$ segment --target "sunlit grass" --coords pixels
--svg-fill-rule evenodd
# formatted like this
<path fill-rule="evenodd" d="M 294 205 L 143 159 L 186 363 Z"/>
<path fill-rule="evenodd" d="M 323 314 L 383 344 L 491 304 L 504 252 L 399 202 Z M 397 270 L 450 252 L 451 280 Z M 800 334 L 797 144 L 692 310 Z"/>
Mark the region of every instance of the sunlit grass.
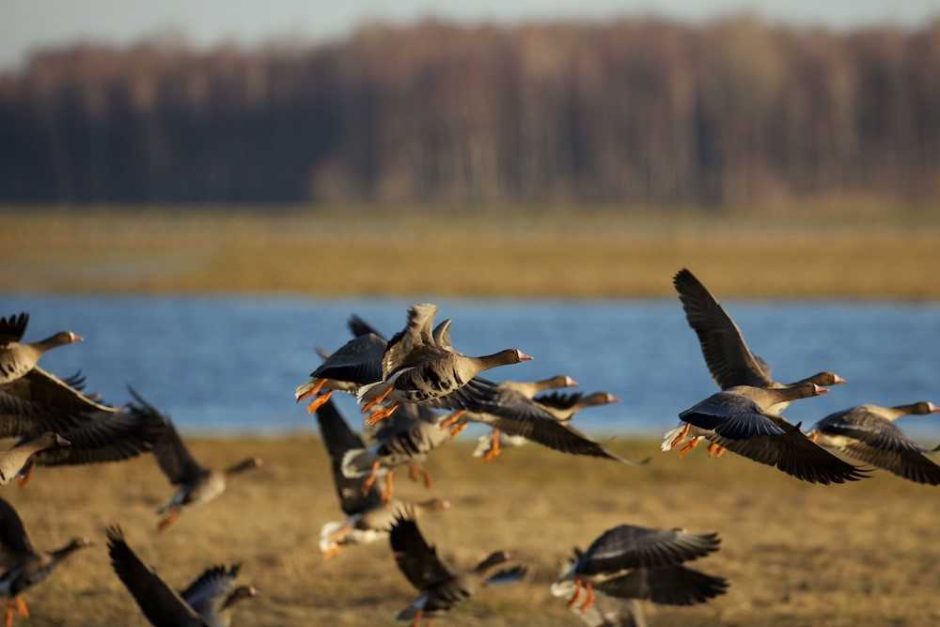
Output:
<path fill-rule="evenodd" d="M 491 465 L 471 458 L 469 444 L 450 445 L 436 452 L 428 464 L 436 482 L 431 493 L 401 476 L 397 486 L 402 497 L 424 498 L 431 494 L 453 500 L 451 511 L 421 521 L 426 534 L 451 564 L 470 565 L 493 549 L 509 549 L 532 567 L 531 581 L 520 586 L 489 591 L 453 614 L 447 625 L 579 625 L 547 590 L 559 562 L 576 545 L 583 546 L 604 529 L 623 522 L 721 533 L 723 550 L 693 566 L 731 579 L 730 594 L 704 607 L 653 610 L 653 625 L 936 625 L 940 618 L 935 592 L 940 588 L 940 529 L 935 488 L 918 486 L 883 474 L 851 486 L 811 486 L 729 454 L 715 461 L 698 451 L 685 460 L 659 453 L 655 441 L 631 441 L 613 445 L 617 451 L 636 457 L 653 455 L 653 463 L 639 470 L 604 461 L 560 455 L 534 446 L 511 450 Z M 99 544 L 76 555 L 46 582 L 27 593 L 36 625 L 144 625 L 134 604 L 108 566 L 102 530 L 109 523 L 122 523 L 131 546 L 173 586 L 182 587 L 210 564 L 243 561 L 243 579 L 261 588 L 263 596 L 238 608 L 235 625 L 391 625 L 394 614 L 411 600 L 413 592 L 396 568 L 386 543 L 350 550 L 333 561 L 323 562 L 316 547 L 320 525 L 340 516 L 320 441 L 302 434 L 290 439 L 194 440 L 193 452 L 207 464 L 219 467 L 250 454 L 266 460 L 265 468 L 236 480 L 218 501 L 184 515 L 177 526 L 158 536 L 154 510 L 172 491 L 150 457 L 125 464 L 63 470 L 39 469 L 25 492 L 9 486 L 3 495 L 17 506 L 38 548 L 54 547 L 73 535 L 91 535 Z"/>
<path fill-rule="evenodd" d="M 213 210 L 149 212 L 32 210 L 0 213 L 0 291 L 181 293 L 228 292 L 313 294 L 317 295 L 578 296 L 607 297 L 670 295 L 669 277 L 682 265 L 694 268 L 722 295 L 764 297 L 837 297 L 934 299 L 940 297 L 940 282 L 933 276 L 940 263 L 940 226 L 929 218 L 933 213 L 897 212 L 884 215 L 864 206 L 853 216 L 844 211 L 814 217 L 806 210 L 759 221 L 738 210 L 716 216 L 698 211 L 623 216 L 608 209 L 571 211 L 552 207 L 543 212 L 488 210 L 475 215 L 370 209 L 273 211 L 264 215 L 246 210 Z"/>

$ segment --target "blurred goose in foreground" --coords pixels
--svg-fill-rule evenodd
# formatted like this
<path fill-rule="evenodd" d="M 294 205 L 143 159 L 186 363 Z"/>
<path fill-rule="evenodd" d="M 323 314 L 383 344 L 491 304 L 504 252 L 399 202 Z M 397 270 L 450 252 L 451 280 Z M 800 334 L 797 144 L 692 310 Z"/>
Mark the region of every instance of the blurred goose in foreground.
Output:
<path fill-rule="evenodd" d="M 566 375 L 557 375 L 552 377 L 536 381 L 513 381 L 509 380 L 500 382 L 497 387 L 518 393 L 530 400 L 538 394 L 546 391 L 578 386 L 577 381 Z M 486 434 L 479 437 L 477 446 L 473 453 L 473 457 L 482 457 L 488 460 L 498 456 L 501 449 L 507 446 L 516 447 L 523 445 L 529 441 L 520 436 L 509 435 L 498 432 L 494 434 L 491 429 L 491 434 Z M 462 412 L 457 413 L 458 418 Z"/>
<path fill-rule="evenodd" d="M 147 620 L 156 627 L 228 627 L 231 623 L 231 609 L 239 601 L 257 596 L 257 590 L 251 586 L 238 586 L 236 582 L 241 565 L 216 566 L 206 570 L 182 592 L 177 592 L 165 583 L 154 570 L 144 564 L 126 542 L 121 527 L 110 527 L 107 531 L 109 555 L 113 569 L 133 597 Z"/>
<path fill-rule="evenodd" d="M 585 552 L 575 548 L 573 557 L 564 566 L 559 578 L 551 587 L 552 596 L 568 599 L 568 607 L 584 614 L 592 609 L 597 600 L 597 593 L 620 599 L 650 600 L 655 603 L 670 605 L 691 605 L 701 603 L 725 593 L 729 585 L 725 579 L 708 575 L 681 565 L 719 550 L 720 542 L 718 533 L 692 534 L 680 529 L 660 530 L 630 525 L 620 525 L 605 532 L 592 543 Z"/>
<path fill-rule="evenodd" d="M 349 450 L 365 449 L 365 443 L 349 426 L 332 401 L 327 401 L 316 410 L 321 435 L 331 461 L 332 475 L 342 511 L 348 517 L 343 521 L 333 521 L 325 524 L 320 531 L 320 549 L 328 559 L 339 553 L 344 546 L 371 543 L 386 537 L 397 517 L 416 518 L 425 511 L 444 511 L 450 507 L 449 501 L 434 499 L 420 502 L 403 502 L 396 499 L 384 504 L 375 484 L 364 490 L 365 477 L 349 478 L 342 473 L 342 460 Z"/>
<path fill-rule="evenodd" d="M 828 415 L 817 423 L 809 433 L 810 439 L 826 447 L 918 483 L 940 486 L 940 466 L 924 455 L 926 451 L 906 436 L 893 422 L 900 418 L 909 415 L 926 415 L 940 412 L 940 407 L 930 402 L 922 402 L 886 408 L 876 405 L 862 405 Z"/>
<path fill-rule="evenodd" d="M 409 465 L 409 476 L 415 480 L 419 474 L 423 479 L 426 487 L 431 488 L 431 477 L 423 465 L 429 453 L 452 439 L 457 432 L 446 418 L 436 416 L 432 410 L 409 403 L 401 405 L 401 410 L 383 422 L 369 434 L 370 445 L 348 449 L 342 457 L 341 472 L 348 479 L 362 480 L 362 493 L 369 493 L 379 478 L 384 478 L 384 485 L 380 494 L 381 502 L 388 503 L 392 497 L 394 481 L 394 469 L 404 465 Z"/>
<path fill-rule="evenodd" d="M 9 383 L 18 379 L 34 368 L 45 353 L 57 347 L 83 341 L 81 337 L 70 331 L 59 332 L 45 339 L 35 342 L 22 342 L 29 320 L 29 316 L 26 312 L 0 319 L 0 385 Z"/>
<path fill-rule="evenodd" d="M 491 585 L 517 582 L 523 579 L 526 573 L 525 567 L 510 559 L 509 554 L 503 551 L 494 552 L 470 570 L 461 572 L 454 570 L 441 561 L 435 548 L 428 544 L 414 520 L 398 519 L 393 526 L 390 535 L 390 543 L 398 567 L 408 580 L 421 594 L 406 608 L 397 614 L 396 619 L 400 621 L 411 621 L 412 626 L 417 626 L 425 619 L 431 619 L 445 613 L 461 602 L 473 596 L 478 589 Z"/>
<path fill-rule="evenodd" d="M 28 482 L 34 467 L 53 467 L 115 462 L 129 460 L 152 450 L 154 445 L 164 434 L 166 426 L 163 416 L 148 405 L 131 403 L 119 410 L 95 412 L 84 424 L 67 430 L 61 435 L 48 433 L 34 439 L 22 442 L 8 452 L 0 452 L 0 484 L 6 483 L 14 471 L 20 475 L 20 485 L 24 486 Z"/>
<path fill-rule="evenodd" d="M 781 388 L 755 388 L 747 386 L 738 386 L 715 394 L 679 414 L 680 420 L 696 429 L 693 433 L 694 439 L 686 449 L 693 446 L 703 437 L 711 441 L 719 454 L 726 449 L 763 464 L 772 466 L 803 481 L 826 484 L 859 480 L 867 476 L 862 470 L 842 460 L 815 444 L 794 425 L 772 412 L 780 404 L 825 393 L 826 389 L 811 383 L 802 384 Z M 710 453 L 716 452 L 710 446 Z"/>
<path fill-rule="evenodd" d="M 500 437 L 502 433 L 523 438 L 564 453 L 597 457 L 634 465 L 645 464 L 649 459 L 637 462 L 619 457 L 571 426 L 559 420 L 538 403 L 511 389 L 503 388 L 492 382 L 478 377 L 448 399 L 452 408 L 465 409 L 466 413 L 460 415 L 459 420 L 485 424 L 492 428 L 490 453 L 483 459 L 492 459 L 500 454 Z"/>
<path fill-rule="evenodd" d="M 168 502 L 156 511 L 162 517 L 158 524 L 158 529 L 162 531 L 177 521 L 184 509 L 210 502 L 220 496 L 225 490 L 230 479 L 247 471 L 259 468 L 263 464 L 261 459 L 254 457 L 244 459 L 222 470 L 214 470 L 201 465 L 191 454 L 172 423 L 168 417 L 162 416 L 166 425 L 163 434 L 154 446 L 153 452 L 160 468 L 171 484 L 179 487 Z M 151 411 L 157 411 L 140 398 L 136 397 L 137 402 Z"/>
<path fill-rule="evenodd" d="M 673 278 L 674 287 L 678 293 L 689 325 L 697 335 L 706 364 L 713 378 L 721 389 L 725 390 L 737 386 L 748 386 L 762 388 L 790 387 L 804 383 L 814 383 L 820 386 L 831 386 L 845 383 L 845 379 L 831 371 L 823 371 L 790 384 L 780 383 L 772 378 L 770 366 L 763 359 L 751 352 L 739 327 L 706 287 L 687 269 L 682 269 Z M 677 446 L 688 436 L 689 431 L 675 431 L 670 448 Z M 776 414 L 784 411 L 789 403 L 784 401 L 776 409 Z"/>
<path fill-rule="evenodd" d="M 430 304 L 419 304 L 409 308 L 407 326 L 389 341 L 382 358 L 382 381 L 361 387 L 358 396 L 365 412 L 382 403 L 390 403 L 370 416 L 370 421 L 374 423 L 390 416 L 402 402 L 424 404 L 443 399 L 460 389 L 481 372 L 498 367 L 527 361 L 532 358 L 518 349 L 508 349 L 480 357 L 465 356 L 451 348 L 446 324 L 435 333 L 432 328 L 437 307 Z"/>
<path fill-rule="evenodd" d="M 0 498 L 0 566 L 4 570 L 0 576 L 0 595 L 7 598 L 4 622 L 5 627 L 12 627 L 14 619 L 14 608 L 21 617 L 29 617 L 29 610 L 25 601 L 20 595 L 29 588 L 45 580 L 65 560 L 77 550 L 91 545 L 91 541 L 86 538 L 75 538 L 61 548 L 47 552 L 38 552 L 34 547 L 16 510 L 6 501 Z"/>

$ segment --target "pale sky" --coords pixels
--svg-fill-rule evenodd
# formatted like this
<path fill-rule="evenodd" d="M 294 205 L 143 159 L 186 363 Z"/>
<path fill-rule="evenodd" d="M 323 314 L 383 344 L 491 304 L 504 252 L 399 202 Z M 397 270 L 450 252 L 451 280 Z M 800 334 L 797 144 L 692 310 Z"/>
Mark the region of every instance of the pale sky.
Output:
<path fill-rule="evenodd" d="M 196 45 L 209 46 L 229 39 L 250 46 L 282 35 L 313 42 L 342 35 L 364 20 L 410 21 L 429 16 L 470 21 L 512 22 L 530 19 L 581 18 L 596 19 L 613 16 L 655 14 L 697 21 L 730 13 L 748 12 L 776 20 L 820 24 L 839 29 L 886 21 L 914 28 L 940 13 L 940 0 L 659 0 L 511 0 L 319 0 L 153 0 L 144 2 L 131 0 L 0 0 L 0 69 L 19 67 L 32 49 L 86 40 L 125 43 L 162 31 L 178 31 Z"/>

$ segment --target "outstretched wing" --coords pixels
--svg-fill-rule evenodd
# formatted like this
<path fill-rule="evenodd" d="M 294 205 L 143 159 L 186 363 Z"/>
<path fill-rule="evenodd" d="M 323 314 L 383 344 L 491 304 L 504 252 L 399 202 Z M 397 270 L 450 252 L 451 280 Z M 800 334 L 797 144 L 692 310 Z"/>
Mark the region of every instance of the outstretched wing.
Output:
<path fill-rule="evenodd" d="M 702 557 L 717 550 L 720 544 L 720 539 L 717 533 L 693 534 L 680 529 L 660 530 L 630 525 L 620 525 L 609 530 L 596 539 L 578 560 L 577 569 L 578 574 L 596 574 L 618 572 L 624 570 L 638 568 L 651 568 L 679 564 Z"/>
<path fill-rule="evenodd" d="M 749 385 L 757 387 L 766 387 L 773 383 L 770 370 L 766 363 L 750 351 L 739 328 L 703 284 L 688 269 L 682 269 L 675 276 L 673 280 L 689 324 L 698 337 L 705 361 L 714 379 L 722 389 L 740 385 Z"/>
<path fill-rule="evenodd" d="M 75 428 L 61 433 L 64 438 L 70 442 L 70 446 L 48 449 L 35 454 L 32 459 L 39 466 L 75 465 L 126 460 L 152 450 L 155 444 L 164 434 L 167 424 L 159 413 L 132 404 L 125 410 L 119 413 L 100 413 L 87 422 Z"/>
<path fill-rule="evenodd" d="M 784 434 L 761 436 L 748 439 L 730 439 L 717 436 L 709 436 L 710 440 L 737 454 L 741 455 L 759 463 L 775 467 L 784 472 L 799 479 L 813 483 L 829 484 L 860 480 L 868 476 L 864 470 L 844 461 L 812 442 L 800 430 L 798 426 L 786 425 Z"/>
<path fill-rule="evenodd" d="M 931 485 L 940 485 L 940 467 L 923 454 L 923 449 L 916 443 L 908 438 L 895 424 L 860 407 L 827 416 L 814 427 L 828 435 L 842 436 L 843 445 L 835 448 L 847 455 L 871 465 L 888 471 L 915 482 Z"/>
<path fill-rule="evenodd" d="M 322 438 L 330 459 L 334 483 L 342 510 L 347 515 L 357 514 L 381 505 L 381 496 L 376 486 L 363 495 L 363 485 L 367 477 L 349 478 L 342 471 L 342 463 L 345 455 L 349 450 L 365 448 L 363 440 L 352 430 L 332 400 L 328 401 L 318 408 L 316 414 Z"/>
<path fill-rule="evenodd" d="M 0 498 L 0 566 L 6 567 L 19 559 L 37 554 L 26 531 L 22 521 L 13 506 L 4 499 Z"/>
<path fill-rule="evenodd" d="M 434 547 L 428 544 L 414 521 L 410 519 L 399 518 L 392 527 L 390 534 L 390 543 L 398 567 L 412 585 L 421 591 L 454 579 L 454 573 L 440 560 Z"/>
<path fill-rule="evenodd" d="M 209 472 L 206 468 L 199 464 L 192 455 L 181 438 L 171 420 L 157 410 L 132 389 L 129 391 L 135 400 L 136 411 L 158 414 L 165 424 L 162 435 L 156 442 L 153 448 L 153 453 L 161 470 L 173 485 L 180 485 L 191 483 Z"/>
<path fill-rule="evenodd" d="M 401 331 L 395 334 L 389 341 L 382 359 L 382 380 L 387 379 L 390 374 L 409 363 L 409 359 L 418 347 L 428 347 L 434 345 L 432 329 L 437 308 L 434 304 L 416 304 L 409 308 L 406 327 Z"/>
<path fill-rule="evenodd" d="M 311 373 L 311 379 L 330 379 L 364 385 L 382 380 L 382 357 L 386 348 L 386 342 L 374 334 L 369 334 L 356 337 L 349 341 L 332 354 L 325 358 L 318 368 Z"/>
<path fill-rule="evenodd" d="M 206 570 L 189 585 L 180 595 L 185 602 L 197 613 L 202 616 L 218 610 L 225 601 L 228 596 L 236 587 L 236 582 L 240 569 L 240 564 L 236 564 L 229 567 L 222 565 L 215 566 Z"/>
<path fill-rule="evenodd" d="M 596 585 L 599 591 L 613 597 L 625 599 L 646 599 L 658 604 L 684 606 L 699 604 L 725 593 L 730 585 L 723 577 L 712 576 L 681 565 L 673 565 L 664 567 L 636 569 L 625 575 L 604 581 Z"/>
<path fill-rule="evenodd" d="M 18 314 L 14 314 L 0 319 L 0 347 L 13 342 L 19 342 L 24 335 L 29 321 L 29 313 L 22 312 Z"/>
<path fill-rule="evenodd" d="M 143 564 L 126 542 L 122 530 L 118 527 L 110 527 L 107 531 L 109 555 L 113 569 L 132 595 L 146 618 L 156 627 L 175 627 L 204 626 L 205 624 L 198 614 L 150 568 Z"/>

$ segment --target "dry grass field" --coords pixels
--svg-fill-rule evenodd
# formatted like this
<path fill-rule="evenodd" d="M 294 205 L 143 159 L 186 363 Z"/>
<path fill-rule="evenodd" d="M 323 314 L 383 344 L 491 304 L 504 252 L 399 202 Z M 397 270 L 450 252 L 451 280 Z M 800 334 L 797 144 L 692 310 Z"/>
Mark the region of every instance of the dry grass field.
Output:
<path fill-rule="evenodd" d="M 450 615 L 446 625 L 579 625 L 547 588 L 560 560 L 576 544 L 584 545 L 607 527 L 623 522 L 721 532 L 723 550 L 695 564 L 700 569 L 730 578 L 730 593 L 705 607 L 650 610 L 655 625 L 863 626 L 940 625 L 940 506 L 937 489 L 917 486 L 883 474 L 855 485 L 827 487 L 804 484 L 772 470 L 729 456 L 714 461 L 699 452 L 684 460 L 658 453 L 652 441 L 614 443 L 614 449 L 636 456 L 656 453 L 651 466 L 641 469 L 555 454 L 533 446 L 511 451 L 490 465 L 471 458 L 465 441 L 438 451 L 429 466 L 437 480 L 432 493 L 453 500 L 453 510 L 422 521 L 425 534 L 455 563 L 470 564 L 495 548 L 510 548 L 533 567 L 530 581 L 517 587 L 492 590 Z M 63 470 L 39 469 L 28 489 L 6 488 L 4 494 L 20 511 L 38 548 L 51 548 L 75 534 L 92 536 L 99 544 L 76 555 L 48 581 L 26 594 L 34 616 L 23 625 L 144 625 L 127 592 L 109 569 L 102 530 L 109 523 L 123 524 L 130 544 L 170 582 L 180 588 L 209 564 L 243 561 L 243 580 L 255 584 L 264 595 L 237 608 L 236 625 L 393 625 L 393 615 L 413 597 L 384 543 L 351 549 L 332 561 L 322 561 L 316 546 L 320 524 L 339 516 L 321 443 L 309 435 L 278 439 L 200 439 L 192 442 L 193 451 L 208 464 L 221 465 L 247 455 L 261 455 L 266 467 L 236 482 L 220 500 L 184 515 L 176 526 L 158 536 L 153 510 L 171 491 L 150 457 L 126 464 Z M 428 491 L 406 480 L 398 482 L 401 496 L 424 497 Z"/>
<path fill-rule="evenodd" d="M 940 299 L 940 284 L 932 274 L 940 263 L 940 226 L 934 212 L 885 214 L 875 208 L 851 205 L 851 211 L 818 213 L 805 209 L 757 219 L 744 214 L 710 214 L 701 212 L 643 213 L 627 216 L 604 210 L 526 212 L 490 211 L 475 215 L 366 209 L 274 211 L 263 214 L 229 209 L 186 211 L 25 210 L 0 212 L 0 291 L 147 293 L 290 293 L 326 296 L 377 295 L 626 297 L 671 295 L 670 285 L 661 279 L 686 264 L 709 278 L 709 287 L 726 296 Z"/>

